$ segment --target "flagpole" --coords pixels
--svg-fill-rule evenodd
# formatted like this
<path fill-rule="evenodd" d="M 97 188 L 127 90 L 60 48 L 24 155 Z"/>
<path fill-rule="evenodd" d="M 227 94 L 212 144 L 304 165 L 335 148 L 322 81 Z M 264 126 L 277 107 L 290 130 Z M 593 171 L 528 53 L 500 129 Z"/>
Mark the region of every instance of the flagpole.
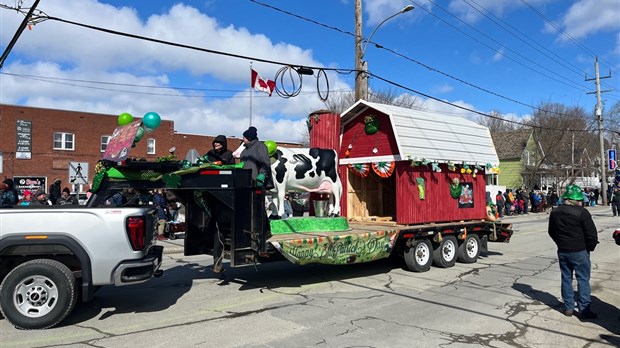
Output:
<path fill-rule="evenodd" d="M 250 85 L 250 99 L 249 118 L 249 125 L 252 126 L 252 116 L 253 90 L 254 89 L 252 83 L 253 85 L 252 76 L 252 64 L 253 62 L 251 60 L 250 65 L 250 80 L 251 78 Z"/>

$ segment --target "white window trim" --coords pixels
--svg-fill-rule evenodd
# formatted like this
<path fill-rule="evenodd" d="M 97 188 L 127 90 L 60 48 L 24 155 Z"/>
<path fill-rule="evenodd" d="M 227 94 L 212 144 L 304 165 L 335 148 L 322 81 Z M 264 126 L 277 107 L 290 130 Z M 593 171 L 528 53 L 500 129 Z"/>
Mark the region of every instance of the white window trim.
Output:
<path fill-rule="evenodd" d="M 102 135 L 100 139 L 100 152 L 105 152 L 109 143 L 111 136 L 112 135 Z M 107 141 L 105 145 L 106 147 L 106 149 L 103 149 L 103 144 L 104 146 L 103 139 L 105 137 L 107 137 Z"/>
<path fill-rule="evenodd" d="M 155 155 L 156 153 L 156 139 L 152 138 L 148 138 L 147 141 L 147 155 Z M 152 141 L 152 151 L 150 145 Z"/>
<path fill-rule="evenodd" d="M 54 132 L 53 134 L 53 138 L 52 142 L 53 150 L 74 151 L 75 149 L 76 141 L 76 137 L 74 133 L 64 132 Z M 61 143 L 62 143 L 61 147 L 56 147 L 55 144 L 56 143 L 55 136 L 57 134 L 61 134 L 62 138 Z M 70 148 L 66 147 L 66 141 L 67 143 L 66 136 L 71 134 L 73 139 L 72 143 L 72 147 Z"/>

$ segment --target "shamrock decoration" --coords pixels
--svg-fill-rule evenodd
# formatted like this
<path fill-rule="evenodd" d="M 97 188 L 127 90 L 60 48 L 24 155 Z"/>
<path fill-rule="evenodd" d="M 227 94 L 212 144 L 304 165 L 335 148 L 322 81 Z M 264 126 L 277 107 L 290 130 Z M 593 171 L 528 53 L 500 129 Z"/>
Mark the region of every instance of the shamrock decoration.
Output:
<path fill-rule="evenodd" d="M 181 178 L 178 174 L 172 173 L 168 173 L 164 174 L 162 179 L 167 187 L 172 188 L 178 188 L 180 185 Z"/>
<path fill-rule="evenodd" d="M 364 129 L 366 134 L 369 135 L 376 134 L 379 129 L 379 121 L 377 117 L 373 115 L 368 115 L 364 117 L 364 121 L 365 127 Z"/>
<path fill-rule="evenodd" d="M 458 178 L 453 178 L 452 181 L 449 186 L 450 186 L 450 193 L 452 198 L 456 199 L 460 197 L 462 189 L 461 186 L 460 182 Z"/>
<path fill-rule="evenodd" d="M 434 162 L 430 165 L 432 166 L 432 170 L 435 172 L 441 172 L 441 168 L 440 168 L 438 163 L 436 162 Z"/>

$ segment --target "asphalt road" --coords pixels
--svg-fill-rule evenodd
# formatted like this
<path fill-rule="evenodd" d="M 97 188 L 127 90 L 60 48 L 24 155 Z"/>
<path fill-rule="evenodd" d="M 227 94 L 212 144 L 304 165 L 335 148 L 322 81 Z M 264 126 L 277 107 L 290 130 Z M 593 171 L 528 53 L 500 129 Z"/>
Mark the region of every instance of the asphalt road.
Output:
<path fill-rule="evenodd" d="M 414 273 L 407 271 L 402 263 L 392 260 L 347 266 L 298 266 L 282 262 L 230 270 L 226 280 L 217 279 L 208 269 L 212 262 L 210 257 L 184 257 L 178 247 L 183 240 L 166 243 L 165 275 L 144 284 L 121 288 L 107 287 L 100 290 L 92 302 L 78 305 L 72 314 L 58 327 L 42 331 L 19 331 L 0 319 L 0 347 L 262 347 L 620 347 L 620 250 L 611 237 L 612 231 L 620 226 L 620 218 L 613 218 L 607 206 L 590 208 L 599 231 L 600 244 L 592 255 L 592 308 L 600 315 L 596 321 L 584 322 L 575 317 L 565 317 L 560 311 L 560 274 L 554 245 L 546 233 L 548 214 L 533 214 L 503 219 L 514 223 L 513 240 L 507 244 L 489 243 L 490 252 L 473 264 L 460 264 L 448 269 L 431 268 L 430 272 Z"/>

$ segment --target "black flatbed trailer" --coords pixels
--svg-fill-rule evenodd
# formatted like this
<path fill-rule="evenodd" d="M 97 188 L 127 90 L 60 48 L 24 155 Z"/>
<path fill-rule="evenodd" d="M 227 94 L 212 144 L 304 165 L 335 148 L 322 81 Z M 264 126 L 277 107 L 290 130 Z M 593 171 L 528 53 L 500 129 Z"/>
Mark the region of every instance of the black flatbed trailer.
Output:
<path fill-rule="evenodd" d="M 395 251 L 403 256 L 409 269 L 418 272 L 427 271 L 432 263 L 440 267 L 451 267 L 457 259 L 462 262 L 471 263 L 476 261 L 481 251 L 485 250 L 487 241 L 508 242 L 512 234 L 510 224 L 480 220 L 442 222 L 410 225 L 376 222 L 370 223 L 350 222 L 347 230 L 329 232 L 317 231 L 296 232 L 272 235 L 265 210 L 265 189 L 254 186 L 250 170 L 225 166 L 214 166 L 207 164 L 185 168 L 181 162 L 165 162 L 161 163 L 131 161 L 122 165 L 106 163 L 107 173 L 101 176 L 100 184 L 88 203 L 89 206 L 100 206 L 113 194 L 130 186 L 141 192 L 161 188 L 171 191 L 185 207 L 185 255 L 213 254 L 217 227 L 222 232 L 226 258 L 230 260 L 231 268 L 286 259 L 296 263 L 324 263 L 331 264 L 363 262 L 386 257 Z M 342 245 L 344 240 L 349 240 L 349 246 L 353 243 L 364 243 L 363 238 L 378 240 L 384 244 L 372 246 L 383 248 L 382 253 L 364 258 L 362 254 L 367 247 L 360 247 L 357 251 Z M 314 250 L 321 250 L 320 255 L 301 260 L 289 250 L 295 247 L 314 243 Z M 349 253 L 344 262 L 341 252 Z"/>

